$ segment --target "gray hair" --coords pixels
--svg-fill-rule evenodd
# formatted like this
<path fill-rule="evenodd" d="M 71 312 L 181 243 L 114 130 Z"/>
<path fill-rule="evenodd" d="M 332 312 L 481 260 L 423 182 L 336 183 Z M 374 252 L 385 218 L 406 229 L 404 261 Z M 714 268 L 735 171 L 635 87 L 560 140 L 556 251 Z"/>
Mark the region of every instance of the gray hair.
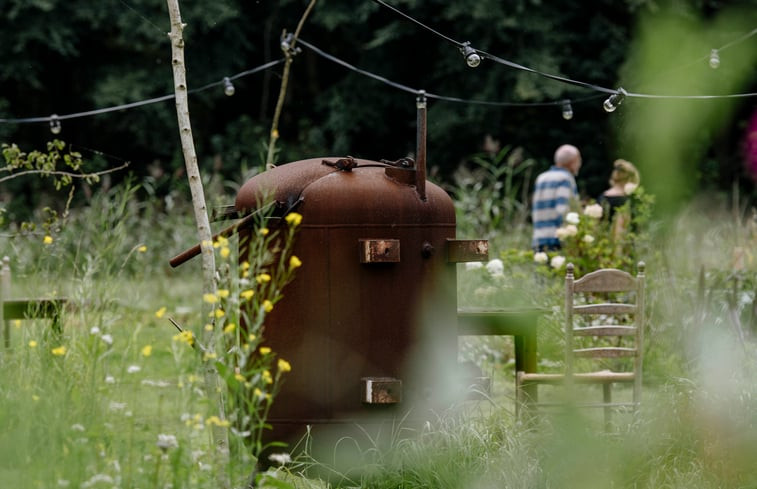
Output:
<path fill-rule="evenodd" d="M 557 148 L 554 155 L 554 162 L 556 166 L 560 167 L 564 167 L 580 155 L 579 149 L 572 145 L 568 144 L 564 144 Z"/>

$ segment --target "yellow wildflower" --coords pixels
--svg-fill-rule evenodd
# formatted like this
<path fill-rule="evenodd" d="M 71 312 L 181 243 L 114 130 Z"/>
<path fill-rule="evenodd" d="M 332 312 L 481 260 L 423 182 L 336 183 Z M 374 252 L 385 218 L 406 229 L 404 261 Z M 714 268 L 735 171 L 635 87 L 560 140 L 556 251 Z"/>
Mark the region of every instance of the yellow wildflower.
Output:
<path fill-rule="evenodd" d="M 52 354 L 56 356 L 61 356 L 65 355 L 66 351 L 66 347 L 64 346 L 58 346 L 60 347 L 53 348 L 51 351 Z"/>
<path fill-rule="evenodd" d="M 137 248 L 137 251 L 141 253 L 145 253 L 147 251 L 147 247 L 146 245 L 142 245 Z"/>
<path fill-rule="evenodd" d="M 206 352 L 203 357 L 203 358 L 205 361 L 215 359 L 217 358 L 217 354 L 213 352 Z"/>
<path fill-rule="evenodd" d="M 302 262 L 297 256 L 293 255 L 290 258 L 289 263 L 290 269 L 295 269 L 301 266 L 302 266 Z"/>
<path fill-rule="evenodd" d="M 272 352 L 270 347 L 261 347 L 260 346 L 259 351 L 262 355 L 266 355 Z"/>
<path fill-rule="evenodd" d="M 190 384 L 193 383 L 197 382 L 199 379 L 199 377 L 197 375 L 193 374 L 189 374 L 187 378 L 187 380 Z"/>
<path fill-rule="evenodd" d="M 28 343 L 28 345 L 30 348 L 34 348 L 36 347 L 38 343 L 34 340 L 30 340 Z"/>
<path fill-rule="evenodd" d="M 183 342 L 191 346 L 192 346 L 194 342 L 194 337 L 192 332 L 187 330 L 185 330 L 178 334 L 173 336 L 173 340 Z"/>
<path fill-rule="evenodd" d="M 262 305 L 265 312 L 267 313 L 272 311 L 273 307 L 274 307 L 272 302 L 269 300 L 265 300 Z"/>
<path fill-rule="evenodd" d="M 251 265 L 250 264 L 248 261 L 245 261 L 241 263 L 240 268 L 244 271 L 249 269 Z"/>
<path fill-rule="evenodd" d="M 203 301 L 207 303 L 212 304 L 216 303 L 218 300 L 218 298 L 215 294 L 211 293 L 207 293 L 203 295 Z"/>
<path fill-rule="evenodd" d="M 279 359 L 278 362 L 278 370 L 281 372 L 289 372 L 291 371 L 291 367 L 290 363 L 283 359 Z"/>
<path fill-rule="evenodd" d="M 230 323 L 226 325 L 223 331 L 228 334 L 235 332 L 236 326 L 234 323 Z"/>
<path fill-rule="evenodd" d="M 218 308 L 220 309 L 216 309 L 214 313 L 216 318 L 222 318 L 225 314 L 225 313 L 222 309 Z"/>
<path fill-rule="evenodd" d="M 148 344 L 149 345 L 145 345 L 141 350 L 141 352 L 142 356 L 147 357 L 148 357 L 151 355 L 152 351 L 152 346 Z"/>
<path fill-rule="evenodd" d="M 225 247 L 222 247 L 219 253 L 222 258 L 228 258 L 231 252 L 230 248 L 227 246 L 223 246 Z"/>
<path fill-rule="evenodd" d="M 294 227 L 299 226 L 302 220 L 302 215 L 300 214 L 295 212 L 291 212 L 285 217 L 285 221 L 290 225 Z"/>
<path fill-rule="evenodd" d="M 46 245 L 49 245 L 53 243 L 53 239 L 51 236 L 47 235 L 45 235 L 43 239 L 43 243 Z"/>
<path fill-rule="evenodd" d="M 209 331 L 207 332 L 213 331 L 213 325 L 211 324 L 206 324 L 204 327 L 205 331 Z"/>
<path fill-rule="evenodd" d="M 165 314 L 167 310 L 167 308 L 166 307 L 162 307 L 155 312 L 155 317 L 158 318 L 162 318 Z"/>
<path fill-rule="evenodd" d="M 228 240 L 226 237 L 222 236 L 218 236 L 217 240 L 213 243 L 213 247 L 216 248 L 220 248 L 228 246 Z"/>
<path fill-rule="evenodd" d="M 21 321 L 20 319 L 16 319 L 12 321 L 12 323 L 16 329 L 20 328 L 21 326 Z"/>
<path fill-rule="evenodd" d="M 279 137 L 279 132 L 277 129 L 273 129 L 271 132 L 271 137 L 274 139 L 278 139 Z"/>
<path fill-rule="evenodd" d="M 240 291 L 240 295 L 244 300 L 249 300 L 254 296 L 255 292 L 255 291 L 251 289 L 247 289 L 241 292 Z"/>
<path fill-rule="evenodd" d="M 261 236 L 266 236 L 268 235 L 270 231 L 267 227 L 263 227 L 258 231 Z"/>
<path fill-rule="evenodd" d="M 223 298 L 227 298 L 229 295 L 229 290 L 227 289 L 218 289 L 216 293 L 218 297 Z"/>
<path fill-rule="evenodd" d="M 256 278 L 257 283 L 262 284 L 262 283 L 266 283 L 271 281 L 271 275 L 267 273 L 260 273 Z"/>
<path fill-rule="evenodd" d="M 272 384 L 273 382 L 273 380 L 270 371 L 266 370 L 265 369 L 262 373 L 262 377 L 263 381 L 267 384 Z"/>
<path fill-rule="evenodd" d="M 253 341 L 256 339 L 256 335 L 251 333 L 250 333 L 248 337 L 248 341 L 252 342 Z"/>
<path fill-rule="evenodd" d="M 240 373 L 236 373 L 235 375 L 235 379 L 240 382 L 244 382 L 245 381 L 245 377 L 241 374 Z"/>
<path fill-rule="evenodd" d="M 259 398 L 264 396 L 262 391 L 258 388 L 256 387 L 253 392 L 253 394 L 255 397 L 259 397 Z"/>
<path fill-rule="evenodd" d="M 214 415 L 207 418 L 206 417 L 205 424 L 208 425 L 215 425 L 221 427 L 226 427 L 230 426 L 230 422 L 229 421 L 225 419 L 221 419 L 217 416 Z"/>

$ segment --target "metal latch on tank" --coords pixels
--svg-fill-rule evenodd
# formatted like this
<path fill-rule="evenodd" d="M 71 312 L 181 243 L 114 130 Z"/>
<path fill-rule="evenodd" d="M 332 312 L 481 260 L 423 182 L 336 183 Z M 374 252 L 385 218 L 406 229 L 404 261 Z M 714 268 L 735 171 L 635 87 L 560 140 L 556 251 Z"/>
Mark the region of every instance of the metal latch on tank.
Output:
<path fill-rule="evenodd" d="M 360 249 L 360 263 L 395 263 L 400 262 L 400 241 L 397 239 L 359 239 Z"/>

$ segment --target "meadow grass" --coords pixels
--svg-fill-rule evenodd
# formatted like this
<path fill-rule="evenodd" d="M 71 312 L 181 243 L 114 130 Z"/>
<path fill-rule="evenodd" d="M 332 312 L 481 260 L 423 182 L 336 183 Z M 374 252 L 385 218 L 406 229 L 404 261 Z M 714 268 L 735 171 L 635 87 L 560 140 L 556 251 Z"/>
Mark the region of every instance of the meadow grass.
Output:
<path fill-rule="evenodd" d="M 438 415 L 410 436 L 398 437 L 389 446 L 363 447 L 359 466 L 348 471 L 304 453 L 283 467 L 270 469 L 258 483 L 262 487 L 481 488 L 506 487 L 658 487 L 683 488 L 747 487 L 757 486 L 757 471 L 750 458 L 757 450 L 755 373 L 755 261 L 750 254 L 735 264 L 737 249 L 756 250 L 757 233 L 751 220 L 708 203 L 705 217 L 696 202 L 669 227 L 647 262 L 649 273 L 649 324 L 643 410 L 638 418 L 619 418 L 614 432 L 605 433 L 595 415 L 579 412 L 545 417 L 530 425 L 513 418 L 513 372 L 511 339 L 494 337 L 461 339 L 460 359 L 474 361 L 495 380 L 490 398 L 463 404 Z M 202 303 L 199 262 L 171 271 L 166 260 L 196 241 L 189 213 L 162 214 L 123 189 L 96 196 L 97 205 L 77 212 L 48 245 L 36 234 L 5 240 L 1 253 L 12 256 L 14 294 L 38 296 L 52 294 L 68 297 L 62 337 L 53 336 L 46 320 L 27 320 L 11 323 L 12 346 L 0 356 L 0 487 L 217 487 L 218 471 L 226 472 L 235 488 L 246 485 L 256 465 L 250 446 L 230 430 L 230 467 L 218 467 L 210 434 L 216 409 L 204 391 L 196 351 L 179 341 L 168 317 L 187 327 L 200 327 Z M 505 262 L 504 277 L 494 277 L 484 268 L 459 271 L 460 304 L 476 305 L 560 304 L 562 283 L 559 274 L 539 275 L 527 255 L 498 247 L 492 254 Z M 560 307 L 540 322 L 540 368 L 560 366 Z"/>

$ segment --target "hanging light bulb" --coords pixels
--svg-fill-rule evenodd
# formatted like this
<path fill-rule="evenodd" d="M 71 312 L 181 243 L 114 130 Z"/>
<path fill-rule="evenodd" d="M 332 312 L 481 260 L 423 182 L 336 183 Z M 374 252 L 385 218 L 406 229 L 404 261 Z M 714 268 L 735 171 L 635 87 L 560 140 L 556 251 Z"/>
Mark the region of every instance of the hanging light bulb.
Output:
<path fill-rule="evenodd" d="M 224 92 L 226 96 L 233 96 L 235 93 L 235 88 L 231 81 L 228 77 L 224 77 L 223 82 L 224 88 Z"/>
<path fill-rule="evenodd" d="M 572 106 L 570 102 L 571 101 L 567 99 L 563 101 L 562 108 L 562 117 L 566 120 L 571 120 L 573 117 L 573 111 Z"/>
<path fill-rule="evenodd" d="M 464 57 L 468 66 L 474 68 L 480 65 L 482 59 L 475 49 L 471 47 L 469 42 L 465 42 L 460 50 Z"/>
<path fill-rule="evenodd" d="M 59 119 L 57 115 L 58 114 L 54 114 L 50 116 L 50 129 L 51 133 L 58 135 L 62 130 L 62 127 Z"/>
<path fill-rule="evenodd" d="M 623 101 L 627 93 L 623 88 L 618 88 L 618 90 L 605 100 L 603 104 L 604 110 L 609 113 L 614 112 L 617 108 Z"/>
<path fill-rule="evenodd" d="M 720 63 L 719 53 L 717 49 L 712 49 L 711 52 L 709 60 L 709 65 L 712 69 L 716 69 L 719 67 Z"/>

